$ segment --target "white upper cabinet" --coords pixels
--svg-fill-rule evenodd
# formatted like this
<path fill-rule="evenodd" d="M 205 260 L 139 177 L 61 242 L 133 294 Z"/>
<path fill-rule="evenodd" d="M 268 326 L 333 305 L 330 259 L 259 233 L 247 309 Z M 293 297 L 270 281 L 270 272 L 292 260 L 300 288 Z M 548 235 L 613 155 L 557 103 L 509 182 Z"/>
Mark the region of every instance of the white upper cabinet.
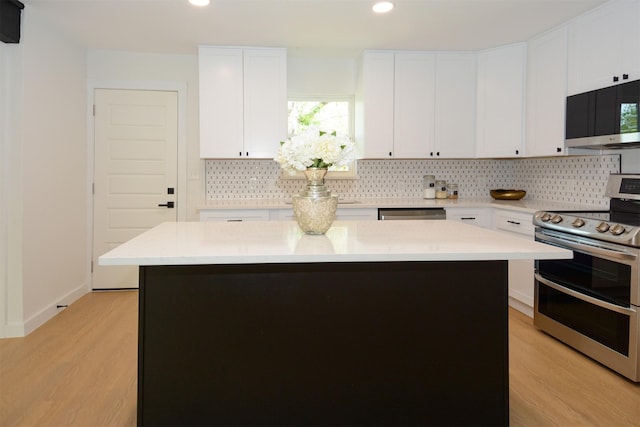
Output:
<path fill-rule="evenodd" d="M 567 63 L 567 27 L 562 27 L 529 41 L 527 48 L 527 79 L 526 102 L 526 144 L 525 155 L 531 157 L 564 155 L 566 86 Z"/>
<path fill-rule="evenodd" d="M 365 52 L 362 59 L 361 72 L 362 83 L 361 94 L 361 99 L 357 107 L 356 120 L 356 140 L 358 144 L 360 158 L 393 158 L 394 116 L 394 54 L 390 52 Z"/>
<path fill-rule="evenodd" d="M 523 140 L 525 64 L 526 44 L 521 43 L 483 51 L 478 54 L 478 66 L 476 124 L 476 156 L 483 158 L 518 157 L 522 155 Z"/>
<path fill-rule="evenodd" d="M 202 46 L 199 50 L 200 118 L 200 158 L 273 158 L 277 153 L 279 142 L 287 138 L 287 105 L 286 50 L 278 48 L 235 48 Z"/>
<path fill-rule="evenodd" d="M 243 53 L 241 49 L 200 47 L 199 52 L 199 90 L 200 132 L 200 158 L 217 157 L 234 158 L 239 156 L 239 152 L 243 150 Z"/>
<path fill-rule="evenodd" d="M 568 96 L 617 84 L 626 80 L 635 80 L 640 79 L 640 0 L 616 0 L 583 15 L 569 23 Z"/>
<path fill-rule="evenodd" d="M 438 53 L 436 59 L 435 127 L 434 147 L 430 151 L 430 157 L 437 158 L 471 158 L 475 156 L 475 143 L 476 125 L 475 121 L 476 107 L 476 81 L 477 77 L 476 62 L 477 55 L 473 53 Z"/>
<path fill-rule="evenodd" d="M 364 53 L 362 63 L 362 97 L 361 114 L 357 117 L 359 131 L 357 136 L 362 158 L 426 158 L 428 147 L 433 142 L 435 57 L 432 53 L 408 52 L 400 53 L 371 51 Z"/>
<path fill-rule="evenodd" d="M 394 140 L 393 155 L 397 158 L 426 158 L 434 142 L 435 98 L 435 54 L 419 52 L 415 53 L 395 53 L 394 100 Z"/>
<path fill-rule="evenodd" d="M 368 158 L 465 158 L 474 156 L 475 143 L 476 54 L 468 53 L 392 52 L 368 51 L 363 55 L 362 72 L 362 99 L 357 138 L 361 148 L 361 157 Z"/>
<path fill-rule="evenodd" d="M 280 142 L 287 139 L 287 66 L 285 49 L 245 49 L 244 54 L 244 149 L 248 156 L 255 158 L 274 158 L 280 146 Z"/>

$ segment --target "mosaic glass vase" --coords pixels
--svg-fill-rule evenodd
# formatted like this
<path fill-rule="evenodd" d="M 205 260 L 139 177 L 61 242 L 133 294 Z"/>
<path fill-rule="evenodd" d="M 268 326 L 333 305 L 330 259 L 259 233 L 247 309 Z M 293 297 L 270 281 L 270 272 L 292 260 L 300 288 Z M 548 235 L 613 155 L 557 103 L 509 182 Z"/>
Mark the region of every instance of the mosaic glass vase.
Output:
<path fill-rule="evenodd" d="M 322 235 L 330 228 L 335 218 L 338 202 L 338 195 L 332 195 L 330 190 L 327 189 L 324 183 L 324 178 L 327 172 L 327 168 L 309 168 L 304 171 L 307 181 L 305 189 L 298 194 L 293 196 L 293 206 L 294 214 L 298 224 L 305 233 L 309 234 Z"/>

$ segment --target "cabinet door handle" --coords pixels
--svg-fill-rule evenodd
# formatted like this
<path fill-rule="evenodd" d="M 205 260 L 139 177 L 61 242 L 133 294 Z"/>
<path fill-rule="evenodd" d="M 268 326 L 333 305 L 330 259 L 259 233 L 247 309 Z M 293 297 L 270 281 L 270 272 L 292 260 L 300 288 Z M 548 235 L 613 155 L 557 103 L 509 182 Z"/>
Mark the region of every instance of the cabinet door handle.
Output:
<path fill-rule="evenodd" d="M 518 155 L 519 155 L 519 150 L 515 150 L 515 154 Z"/>
<path fill-rule="evenodd" d="M 390 158 L 392 156 L 392 152 L 389 152 L 388 156 L 389 154 Z"/>
<path fill-rule="evenodd" d="M 617 82 L 619 81 L 619 77 L 617 76 L 613 76 L 613 82 Z"/>
<path fill-rule="evenodd" d="M 562 148 L 561 147 L 557 147 L 557 151 L 559 154 L 562 150 Z"/>
<path fill-rule="evenodd" d="M 433 157 L 434 155 L 434 153 L 432 152 L 430 152 L 430 156 Z"/>
<path fill-rule="evenodd" d="M 508 223 L 516 225 L 521 225 L 521 223 L 516 221 L 508 220 L 507 221 Z"/>
<path fill-rule="evenodd" d="M 436 152 L 436 156 L 440 156 L 440 152 Z"/>
<path fill-rule="evenodd" d="M 626 74 L 621 75 L 623 76 L 623 80 L 626 80 L 630 77 L 628 76 L 630 75 Z"/>
<path fill-rule="evenodd" d="M 175 205 L 175 202 L 171 201 L 168 202 L 164 204 L 158 204 L 158 207 L 167 207 L 169 209 L 173 209 Z"/>

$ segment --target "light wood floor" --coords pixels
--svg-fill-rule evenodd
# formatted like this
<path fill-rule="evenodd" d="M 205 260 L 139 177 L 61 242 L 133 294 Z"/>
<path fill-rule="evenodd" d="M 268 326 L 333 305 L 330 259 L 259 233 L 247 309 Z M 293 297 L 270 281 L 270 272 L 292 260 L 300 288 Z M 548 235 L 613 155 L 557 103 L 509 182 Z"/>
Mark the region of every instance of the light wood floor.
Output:
<path fill-rule="evenodd" d="M 85 296 L 26 338 L 0 340 L 0 427 L 16 426 L 81 426 L 134 426 L 136 421 L 137 323 L 137 291 L 92 293 Z M 529 318 L 514 310 L 510 310 L 510 417 L 512 426 L 640 426 L 640 387 L 534 329 Z"/>

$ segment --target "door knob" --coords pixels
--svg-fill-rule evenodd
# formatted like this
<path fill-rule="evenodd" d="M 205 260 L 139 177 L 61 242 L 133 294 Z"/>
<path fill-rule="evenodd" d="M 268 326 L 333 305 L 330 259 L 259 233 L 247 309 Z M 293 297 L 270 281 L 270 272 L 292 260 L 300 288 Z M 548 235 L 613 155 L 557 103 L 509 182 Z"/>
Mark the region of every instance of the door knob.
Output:
<path fill-rule="evenodd" d="M 171 201 L 169 201 L 165 204 L 158 204 L 159 207 L 168 207 L 166 208 L 170 209 L 174 208 L 175 202 Z"/>

